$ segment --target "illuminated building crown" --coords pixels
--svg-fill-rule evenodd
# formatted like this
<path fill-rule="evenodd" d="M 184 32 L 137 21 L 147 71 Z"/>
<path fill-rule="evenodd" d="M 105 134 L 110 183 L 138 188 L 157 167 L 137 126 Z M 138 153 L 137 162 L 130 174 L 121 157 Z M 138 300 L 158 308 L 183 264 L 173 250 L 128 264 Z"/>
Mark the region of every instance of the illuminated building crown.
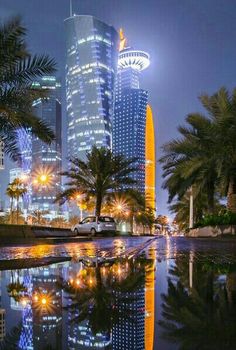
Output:
<path fill-rule="evenodd" d="M 125 36 L 124 35 L 123 29 L 120 29 L 120 42 L 119 53 L 118 64 L 118 68 L 121 69 L 131 68 L 138 71 L 141 71 L 147 68 L 150 64 L 150 59 L 149 54 L 143 51 L 138 50 L 134 50 L 133 48 L 125 46 L 127 45 L 127 40 Z"/>

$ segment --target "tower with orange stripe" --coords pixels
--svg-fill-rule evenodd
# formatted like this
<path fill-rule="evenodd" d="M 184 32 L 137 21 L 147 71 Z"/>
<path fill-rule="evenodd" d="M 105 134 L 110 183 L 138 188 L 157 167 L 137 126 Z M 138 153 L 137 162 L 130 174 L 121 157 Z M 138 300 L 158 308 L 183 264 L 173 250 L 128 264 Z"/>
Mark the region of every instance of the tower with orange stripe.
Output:
<path fill-rule="evenodd" d="M 115 94 L 115 108 L 113 122 L 113 138 L 112 145 L 114 154 L 122 154 L 127 158 L 135 158 L 137 170 L 131 175 L 136 182 L 134 188 L 139 190 L 146 198 L 147 206 L 151 208 L 155 211 L 155 132 L 153 116 L 151 107 L 148 103 L 148 92 L 140 87 L 140 75 L 150 64 L 150 59 L 149 54 L 143 51 L 134 49 L 128 45 L 126 37 L 125 37 L 122 28 L 120 31 L 120 46 Z"/>

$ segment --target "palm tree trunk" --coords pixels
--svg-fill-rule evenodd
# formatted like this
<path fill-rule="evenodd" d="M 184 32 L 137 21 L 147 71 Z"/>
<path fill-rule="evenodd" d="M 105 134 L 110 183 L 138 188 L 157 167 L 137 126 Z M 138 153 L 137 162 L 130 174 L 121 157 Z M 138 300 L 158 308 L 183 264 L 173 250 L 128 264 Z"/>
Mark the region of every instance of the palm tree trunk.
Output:
<path fill-rule="evenodd" d="M 208 191 L 207 195 L 208 203 L 208 210 L 210 214 L 214 214 L 215 209 L 214 196 L 214 185 L 213 185 L 209 183 L 208 186 Z"/>
<path fill-rule="evenodd" d="M 232 176 L 230 179 L 228 188 L 227 199 L 227 207 L 231 212 L 236 213 L 236 178 Z"/>
<path fill-rule="evenodd" d="M 96 217 L 99 217 L 101 213 L 102 199 L 103 199 L 102 197 L 102 193 L 98 192 L 97 194 L 96 203 L 95 213 Z"/>

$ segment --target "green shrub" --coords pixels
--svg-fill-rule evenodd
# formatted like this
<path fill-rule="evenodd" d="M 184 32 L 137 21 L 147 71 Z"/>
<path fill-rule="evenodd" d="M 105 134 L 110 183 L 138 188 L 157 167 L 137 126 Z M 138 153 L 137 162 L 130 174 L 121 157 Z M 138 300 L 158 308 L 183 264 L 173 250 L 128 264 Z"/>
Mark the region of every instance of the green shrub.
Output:
<path fill-rule="evenodd" d="M 224 211 L 226 212 L 216 215 L 207 215 L 197 223 L 193 226 L 196 228 L 201 227 L 211 226 L 226 225 L 236 225 L 236 213 L 233 213 L 229 211 Z"/>

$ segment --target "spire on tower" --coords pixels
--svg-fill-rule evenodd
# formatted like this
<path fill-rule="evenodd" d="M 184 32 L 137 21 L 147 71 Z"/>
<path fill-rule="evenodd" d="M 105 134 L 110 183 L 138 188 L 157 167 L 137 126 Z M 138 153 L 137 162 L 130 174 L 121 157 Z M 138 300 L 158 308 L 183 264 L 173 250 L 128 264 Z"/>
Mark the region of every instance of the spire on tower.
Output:
<path fill-rule="evenodd" d="M 124 37 L 124 33 L 123 28 L 120 28 L 120 33 L 119 31 L 120 36 L 120 40 L 119 51 L 120 51 L 124 50 L 127 46 L 127 40 L 125 36 Z"/>
<path fill-rule="evenodd" d="M 72 4 L 72 0 L 70 0 L 70 17 L 72 17 L 73 13 Z"/>

